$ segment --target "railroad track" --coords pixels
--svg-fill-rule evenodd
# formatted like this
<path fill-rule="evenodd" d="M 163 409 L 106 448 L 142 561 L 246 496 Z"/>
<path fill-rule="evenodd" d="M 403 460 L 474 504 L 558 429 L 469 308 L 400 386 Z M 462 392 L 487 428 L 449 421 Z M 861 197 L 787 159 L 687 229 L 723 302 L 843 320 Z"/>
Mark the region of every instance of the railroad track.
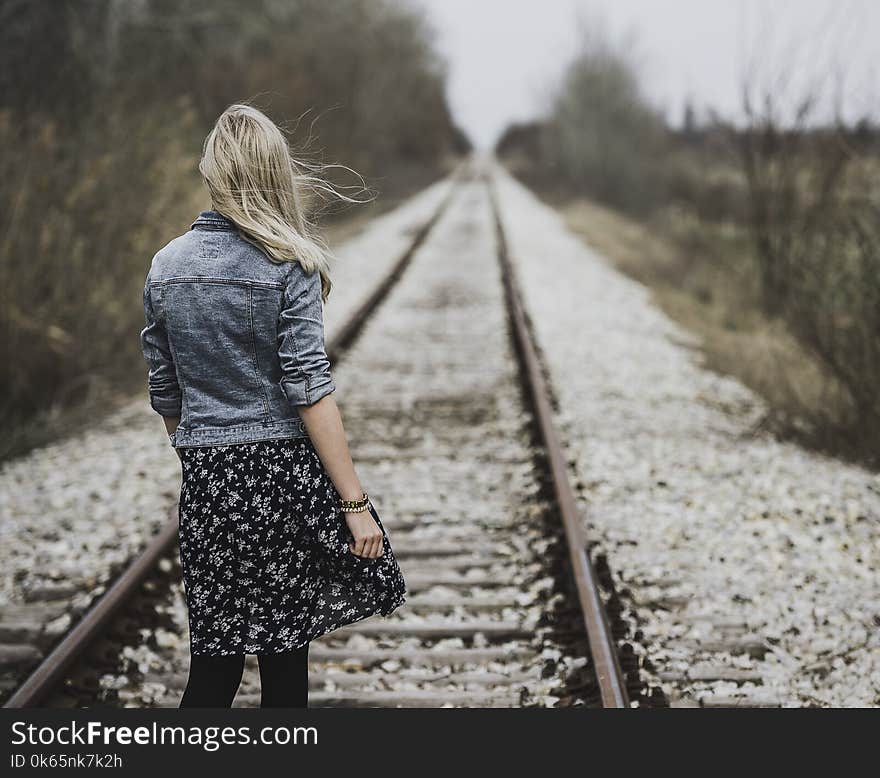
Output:
<path fill-rule="evenodd" d="M 408 584 L 408 602 L 389 619 L 371 619 L 337 630 L 312 645 L 311 706 L 486 707 L 585 705 L 622 708 L 644 693 L 636 673 L 621 674 L 615 639 L 586 547 L 561 447 L 552 423 L 551 402 L 510 262 L 489 179 L 472 169 L 418 232 L 383 284 L 363 303 L 328 346 L 354 456 L 385 523 Z M 7 702 L 7 707 L 115 704 L 134 706 L 176 706 L 187 675 L 186 615 L 176 558 L 176 517 L 161 532 Z M 236 706 L 258 705 L 258 681 L 254 657 L 249 657 Z"/>
<path fill-rule="evenodd" d="M 868 602 L 857 592 L 873 590 L 860 565 L 869 563 L 859 517 L 877 517 L 880 506 L 864 473 L 755 433 L 755 419 L 763 417 L 761 401 L 741 386 L 702 367 L 697 341 L 666 319 L 640 285 L 624 277 L 566 227 L 558 214 L 501 168 L 494 177 L 506 233 L 544 359 L 559 400 L 558 425 L 564 430 L 567 456 L 580 501 L 591 506 L 586 528 L 602 545 L 592 553 L 611 613 L 621 613 L 628 634 L 617 638 L 635 648 L 624 664 L 639 660 L 642 681 L 652 686 L 655 703 L 679 707 L 768 707 L 825 704 L 830 700 L 870 700 L 870 663 L 856 653 L 835 671 L 852 679 L 850 693 L 817 650 L 819 633 L 836 650 L 846 643 L 844 622 L 872 618 L 840 607 L 849 616 L 817 624 L 812 615 L 839 611 L 835 602 Z M 828 570 L 823 552 L 808 541 L 819 524 L 822 547 L 853 548 L 850 573 Z M 862 641 L 860 625 L 853 630 L 850 646 Z M 781 552 L 773 543 L 777 533 L 787 540 Z M 565 340 L 565 334 L 577 330 L 580 338 Z"/>

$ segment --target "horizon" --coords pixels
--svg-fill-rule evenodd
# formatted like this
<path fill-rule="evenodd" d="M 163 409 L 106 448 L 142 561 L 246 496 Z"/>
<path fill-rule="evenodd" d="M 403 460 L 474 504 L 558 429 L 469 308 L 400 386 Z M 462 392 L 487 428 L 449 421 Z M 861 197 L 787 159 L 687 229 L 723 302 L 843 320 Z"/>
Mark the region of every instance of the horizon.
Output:
<path fill-rule="evenodd" d="M 414 0 L 427 14 L 437 34 L 437 44 L 449 67 L 447 93 L 453 116 L 477 148 L 490 149 L 509 124 L 537 120 L 548 111 L 552 93 L 578 49 L 580 27 L 603 30 L 613 41 L 624 41 L 636 59 L 646 96 L 673 125 L 680 125 L 686 103 L 692 105 L 700 121 L 713 112 L 736 124 L 743 116 L 741 97 L 742 78 L 751 70 L 758 73 L 759 81 L 784 78 L 794 69 L 791 88 L 795 94 L 813 80 L 832 78 L 843 82 L 842 115 L 849 122 L 878 115 L 877 72 L 870 41 L 880 37 L 880 4 L 857 0 L 836 3 L 831 0 L 739 0 L 727 1 L 672 0 L 662 5 L 645 0 L 545 0 L 540 4 L 483 0 Z M 819 116 L 830 119 L 833 110 L 829 102 Z"/>

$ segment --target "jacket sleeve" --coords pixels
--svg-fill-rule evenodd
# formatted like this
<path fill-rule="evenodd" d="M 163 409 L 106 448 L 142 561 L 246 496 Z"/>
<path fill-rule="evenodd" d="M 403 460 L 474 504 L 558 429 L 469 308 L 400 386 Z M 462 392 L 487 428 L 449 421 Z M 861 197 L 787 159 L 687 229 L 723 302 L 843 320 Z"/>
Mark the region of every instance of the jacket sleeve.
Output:
<path fill-rule="evenodd" d="M 150 367 L 149 371 L 148 386 L 151 406 L 159 414 L 166 417 L 179 417 L 181 413 L 182 396 L 165 327 L 155 314 L 150 289 L 150 278 L 149 273 L 144 287 L 143 298 L 146 326 L 141 332 L 141 340 L 142 352 Z"/>
<path fill-rule="evenodd" d="M 292 267 L 288 276 L 278 323 L 278 353 L 282 374 L 280 385 L 290 403 L 297 406 L 311 405 L 335 390 L 325 349 L 320 275 L 316 272 L 306 275 L 298 264 Z"/>

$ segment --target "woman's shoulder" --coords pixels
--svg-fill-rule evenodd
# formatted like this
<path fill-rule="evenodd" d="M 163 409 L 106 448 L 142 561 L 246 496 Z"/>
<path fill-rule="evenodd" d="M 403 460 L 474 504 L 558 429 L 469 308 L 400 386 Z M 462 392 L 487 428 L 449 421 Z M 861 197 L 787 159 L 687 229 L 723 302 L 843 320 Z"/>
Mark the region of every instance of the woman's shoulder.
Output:
<path fill-rule="evenodd" d="M 317 271 L 309 272 L 297 261 L 287 261 L 279 264 L 286 266 L 284 270 L 284 282 L 290 296 L 295 296 L 300 294 L 321 297 L 321 276 Z"/>
<path fill-rule="evenodd" d="M 173 238 L 155 252 L 151 258 L 150 267 L 150 276 L 155 280 L 161 277 L 182 252 L 188 250 L 188 245 L 192 242 L 189 233 L 184 233 Z"/>

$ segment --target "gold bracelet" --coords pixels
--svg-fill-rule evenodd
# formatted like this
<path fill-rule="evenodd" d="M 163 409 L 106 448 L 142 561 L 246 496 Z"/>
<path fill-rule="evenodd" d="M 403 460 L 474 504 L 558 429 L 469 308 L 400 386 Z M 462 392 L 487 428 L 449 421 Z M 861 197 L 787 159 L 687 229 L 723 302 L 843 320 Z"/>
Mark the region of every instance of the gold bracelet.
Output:
<path fill-rule="evenodd" d="M 368 509 L 369 503 L 369 497 L 364 491 L 363 496 L 360 500 L 341 500 L 341 507 L 344 512 L 360 512 Z"/>

